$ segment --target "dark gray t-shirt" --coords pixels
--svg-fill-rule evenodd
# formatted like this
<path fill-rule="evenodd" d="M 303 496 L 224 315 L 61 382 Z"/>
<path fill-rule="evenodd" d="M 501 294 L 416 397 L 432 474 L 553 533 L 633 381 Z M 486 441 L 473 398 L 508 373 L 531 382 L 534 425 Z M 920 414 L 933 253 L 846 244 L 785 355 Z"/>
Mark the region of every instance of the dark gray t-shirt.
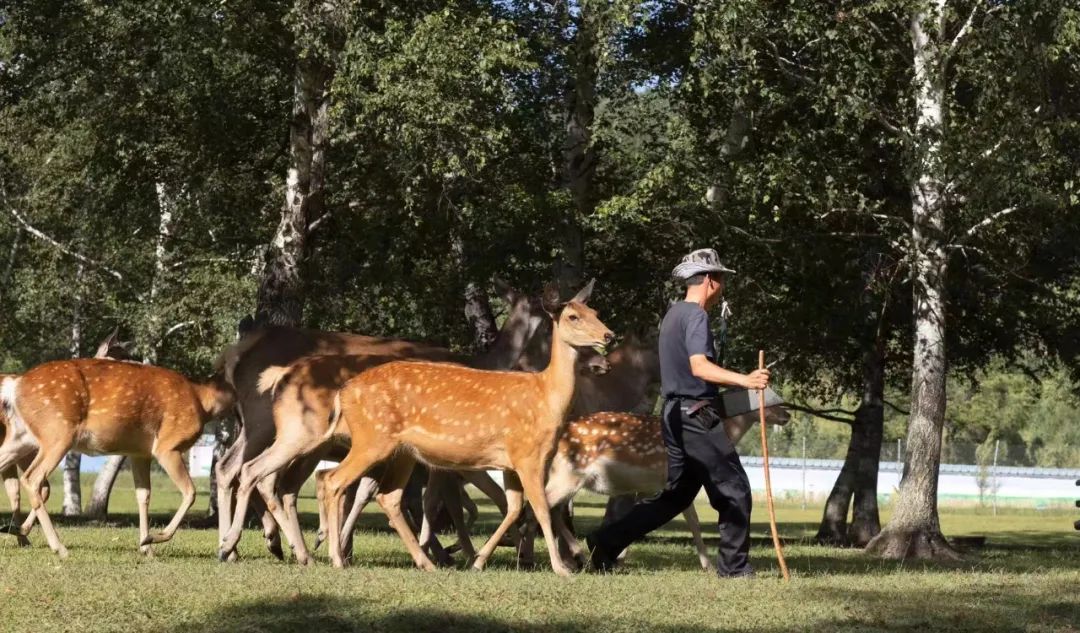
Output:
<path fill-rule="evenodd" d="M 715 363 L 715 351 L 713 337 L 708 325 L 708 316 L 705 310 L 695 303 L 682 301 L 673 305 L 668 311 L 661 324 L 659 338 L 659 353 L 662 393 L 666 398 L 675 397 L 702 399 L 715 397 L 718 393 L 718 387 L 696 377 L 691 372 L 689 358 L 694 355 L 702 354 Z"/>

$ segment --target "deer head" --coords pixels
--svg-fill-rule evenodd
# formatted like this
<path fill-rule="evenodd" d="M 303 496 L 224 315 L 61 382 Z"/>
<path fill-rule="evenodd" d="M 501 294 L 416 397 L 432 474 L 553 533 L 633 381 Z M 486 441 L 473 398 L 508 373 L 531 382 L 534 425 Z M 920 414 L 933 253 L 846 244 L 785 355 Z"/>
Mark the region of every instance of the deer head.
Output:
<path fill-rule="evenodd" d="M 224 372 L 218 371 L 206 382 L 195 386 L 202 409 L 210 419 L 218 417 L 234 407 L 236 400 L 235 390 L 226 378 Z"/>
<path fill-rule="evenodd" d="M 99 344 L 94 356 L 96 358 L 109 358 L 117 360 L 133 360 L 133 341 L 124 342 L 120 341 L 118 334 L 120 326 L 116 326 L 112 332 Z"/>
<path fill-rule="evenodd" d="M 598 319 L 596 311 L 586 305 L 596 281 L 592 280 L 567 302 L 559 302 L 558 288 L 550 284 L 546 287 L 543 299 L 543 306 L 556 325 L 556 333 L 560 340 L 574 348 L 592 348 L 600 355 L 606 354 L 608 345 L 614 341 L 615 335 Z"/>

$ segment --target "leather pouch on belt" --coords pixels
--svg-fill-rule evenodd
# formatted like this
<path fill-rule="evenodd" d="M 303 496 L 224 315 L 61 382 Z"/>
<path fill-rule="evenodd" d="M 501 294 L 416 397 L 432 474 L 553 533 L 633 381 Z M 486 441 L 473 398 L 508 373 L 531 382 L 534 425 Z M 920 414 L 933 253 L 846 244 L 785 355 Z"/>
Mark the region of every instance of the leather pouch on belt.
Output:
<path fill-rule="evenodd" d="M 710 430 L 721 424 L 723 420 L 720 414 L 714 406 L 708 404 L 688 413 L 690 417 L 704 428 Z"/>

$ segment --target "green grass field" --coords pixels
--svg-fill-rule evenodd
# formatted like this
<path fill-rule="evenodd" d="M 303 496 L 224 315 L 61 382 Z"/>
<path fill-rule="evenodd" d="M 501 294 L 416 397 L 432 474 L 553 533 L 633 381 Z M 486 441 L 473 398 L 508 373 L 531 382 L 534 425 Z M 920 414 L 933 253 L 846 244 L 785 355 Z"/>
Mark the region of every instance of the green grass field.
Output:
<path fill-rule="evenodd" d="M 511 550 L 501 548 L 483 574 L 451 569 L 428 574 L 413 569 L 407 553 L 377 508 L 367 510 L 356 546 L 357 565 L 344 571 L 330 568 L 322 551 L 316 566 L 303 569 L 270 558 L 258 530 L 248 530 L 240 544 L 241 562 L 226 565 L 216 561 L 216 529 L 183 528 L 172 543 L 157 546 L 154 560 L 145 560 L 136 552 L 136 521 L 129 477 L 125 473 L 113 496 L 113 517 L 107 525 L 56 519 L 60 533 L 72 556 L 59 562 L 35 530 L 32 548 L 18 549 L 13 537 L 0 537 L 0 631 L 276 631 L 560 631 L 651 631 L 693 633 L 705 630 L 746 631 L 1080 631 L 1080 537 L 1071 527 L 1076 511 L 1010 511 L 995 517 L 982 510 L 945 510 L 941 518 L 948 536 L 986 535 L 987 544 L 958 565 L 900 564 L 869 559 L 859 552 L 808 545 L 820 515 L 818 508 L 780 507 L 778 516 L 793 577 L 791 585 L 778 581 L 763 502 L 755 510 L 753 562 L 760 576 L 751 581 L 722 581 L 700 571 L 682 522 L 675 522 L 632 550 L 624 572 L 559 579 L 544 565 L 533 571 L 516 570 Z M 163 526 L 179 498 L 168 481 L 154 476 L 153 525 Z M 602 499 L 585 497 L 579 504 L 579 532 L 587 532 L 602 513 Z M 483 505 L 477 544 L 497 521 L 491 507 Z M 189 519 L 201 520 L 207 502 L 203 495 Z M 702 520 L 711 523 L 716 513 L 699 501 Z M 308 491 L 300 511 L 314 512 L 314 502 Z M 309 545 L 316 517 L 305 515 Z"/>

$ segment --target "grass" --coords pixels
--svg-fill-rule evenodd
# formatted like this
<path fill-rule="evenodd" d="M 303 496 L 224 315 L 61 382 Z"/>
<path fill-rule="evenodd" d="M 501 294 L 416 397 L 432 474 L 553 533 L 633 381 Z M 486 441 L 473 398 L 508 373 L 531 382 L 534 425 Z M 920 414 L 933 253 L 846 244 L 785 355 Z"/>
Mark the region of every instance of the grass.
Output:
<path fill-rule="evenodd" d="M 866 558 L 860 552 L 809 545 L 821 511 L 784 504 L 777 510 L 793 580 L 789 585 L 778 581 L 763 502 L 756 505 L 752 559 L 760 577 L 750 581 L 722 581 L 700 571 L 681 522 L 675 522 L 632 550 L 624 572 L 609 576 L 579 575 L 568 580 L 555 577 L 545 565 L 534 571 L 516 571 L 510 550 L 500 549 L 485 573 L 448 570 L 428 574 L 413 569 L 405 550 L 378 510 L 367 511 L 356 547 L 358 565 L 343 571 L 330 568 L 321 551 L 316 566 L 303 569 L 271 559 L 257 530 L 247 530 L 240 546 L 242 562 L 224 565 L 215 560 L 216 530 L 185 526 L 171 543 L 157 546 L 155 559 L 145 560 L 136 553 L 136 521 L 129 477 L 123 477 L 114 495 L 114 516 L 107 525 L 57 518 L 58 530 L 72 557 L 57 561 L 36 531 L 31 549 L 16 548 L 12 537 L 0 537 L 0 631 L 268 631 L 529 631 L 650 631 L 692 633 L 707 630 L 779 632 L 794 631 L 1080 631 L 1080 536 L 1071 528 L 1076 511 L 1006 512 L 995 517 L 980 509 L 943 510 L 942 523 L 948 536 L 986 535 L 988 544 L 957 565 L 901 564 Z M 161 527 L 179 499 L 169 483 L 155 475 L 154 524 Z M 602 513 L 602 499 L 585 497 L 579 505 L 579 531 L 587 532 Z M 497 522 L 492 508 L 484 505 L 476 542 Z M 300 511 L 314 512 L 314 502 L 308 491 Z M 712 521 L 716 514 L 704 504 L 699 508 L 704 521 Z M 199 520 L 205 508 L 205 495 L 190 518 Z M 309 544 L 315 516 L 305 515 Z"/>

